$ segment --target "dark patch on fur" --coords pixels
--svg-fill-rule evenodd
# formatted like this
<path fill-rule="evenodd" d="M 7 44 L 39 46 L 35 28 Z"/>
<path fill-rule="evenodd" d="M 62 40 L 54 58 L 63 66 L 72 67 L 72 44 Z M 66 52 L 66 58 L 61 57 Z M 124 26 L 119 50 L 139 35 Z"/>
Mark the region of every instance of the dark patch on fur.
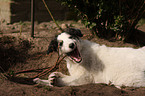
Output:
<path fill-rule="evenodd" d="M 67 33 L 75 37 L 83 37 L 83 35 L 79 29 L 72 28 L 68 28 L 67 30 L 66 28 L 66 33 Z"/>
<path fill-rule="evenodd" d="M 83 35 L 79 29 L 72 28 L 68 28 L 68 30 L 67 28 L 65 32 L 71 35 L 70 39 L 71 38 L 76 38 L 84 36 Z M 47 53 L 48 54 L 55 51 L 56 53 L 58 48 L 57 36 L 55 36 L 55 38 L 50 42 Z"/>
<path fill-rule="evenodd" d="M 50 42 L 47 53 L 48 54 L 54 51 L 57 52 L 58 47 L 57 36 Z"/>

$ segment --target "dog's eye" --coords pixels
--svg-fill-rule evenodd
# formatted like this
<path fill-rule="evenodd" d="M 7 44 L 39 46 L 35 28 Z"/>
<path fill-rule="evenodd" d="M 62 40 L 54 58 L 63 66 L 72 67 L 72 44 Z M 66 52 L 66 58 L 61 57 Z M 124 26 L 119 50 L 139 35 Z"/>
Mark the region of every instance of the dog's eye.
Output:
<path fill-rule="evenodd" d="M 63 41 L 61 41 L 60 43 L 59 41 L 59 46 L 62 46 L 63 45 Z"/>

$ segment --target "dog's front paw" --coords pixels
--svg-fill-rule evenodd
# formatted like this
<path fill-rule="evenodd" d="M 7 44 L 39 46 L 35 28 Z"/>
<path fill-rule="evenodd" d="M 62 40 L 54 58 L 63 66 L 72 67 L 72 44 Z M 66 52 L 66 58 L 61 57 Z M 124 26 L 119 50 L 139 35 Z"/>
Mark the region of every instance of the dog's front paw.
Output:
<path fill-rule="evenodd" d="M 40 84 L 41 85 L 50 86 L 49 81 L 47 80 L 43 80 L 38 78 L 34 78 L 36 79 L 33 79 L 33 82 L 37 83 L 39 85 Z"/>
<path fill-rule="evenodd" d="M 33 79 L 33 83 L 34 82 L 38 84 L 49 86 L 53 87 L 54 86 L 58 86 L 59 84 L 57 83 L 61 80 L 57 78 L 59 78 L 64 76 L 62 73 L 58 72 L 54 72 L 50 74 L 48 78 L 48 80 L 44 80 L 37 78 Z"/>
<path fill-rule="evenodd" d="M 50 74 L 48 78 L 49 84 L 49 86 L 57 86 L 58 80 L 58 78 L 62 76 L 62 73 L 58 72 L 54 72 Z"/>
<path fill-rule="evenodd" d="M 42 82 L 41 81 L 41 79 L 37 78 L 33 79 L 33 82 L 38 83 Z"/>

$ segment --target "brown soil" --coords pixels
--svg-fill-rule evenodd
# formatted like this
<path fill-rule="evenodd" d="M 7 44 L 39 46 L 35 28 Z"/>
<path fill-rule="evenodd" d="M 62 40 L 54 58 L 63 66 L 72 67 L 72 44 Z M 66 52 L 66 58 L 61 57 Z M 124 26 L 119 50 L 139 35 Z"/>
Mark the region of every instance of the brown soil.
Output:
<path fill-rule="evenodd" d="M 31 38 L 30 35 L 30 24 L 31 23 L 27 22 L 22 26 L 22 33 L 20 33 L 20 26 L 19 24 L 7 25 L 3 26 L 2 34 L 0 38 L 0 60 L 1 64 L 0 69 L 1 70 L 0 75 L 0 96 L 145 96 L 145 88 L 124 87 L 121 89 L 116 88 L 112 85 L 102 84 L 91 84 L 79 86 L 67 87 L 51 87 L 34 84 L 30 78 L 36 75 L 46 68 L 54 65 L 56 61 L 57 57 L 57 53 L 53 53 L 53 54 L 48 56 L 46 53 L 47 49 L 49 43 L 53 37 L 54 36 L 60 32 L 56 31 L 58 30 L 53 22 L 50 22 L 38 24 L 35 25 L 35 38 Z M 125 47 L 123 46 L 132 47 L 139 47 L 136 45 L 131 44 L 127 43 L 124 43 L 120 41 L 112 42 L 107 41 L 107 40 L 96 38 L 89 38 L 91 37 L 87 34 L 90 34 L 89 30 L 84 27 L 83 25 L 78 22 L 67 21 L 65 24 L 70 24 L 77 28 L 81 29 L 82 31 L 85 35 L 82 39 L 88 39 L 92 41 L 96 42 L 100 44 L 104 44 L 108 46 L 114 46 Z M 57 71 L 60 71 L 67 75 L 67 70 L 65 65 L 65 61 L 62 61 Z M 9 75 L 10 76 L 17 72 L 21 71 L 23 70 L 27 70 L 27 73 L 22 73 L 17 75 L 13 77 L 6 77 L 5 74 Z M 33 70 L 33 72 L 28 72 L 29 69 L 37 69 L 39 68 L 43 70 Z M 46 75 L 41 77 L 42 78 L 46 80 L 49 74 Z M 62 27 L 64 27 L 64 24 L 62 24 Z M 63 23 L 65 22 L 60 22 Z"/>

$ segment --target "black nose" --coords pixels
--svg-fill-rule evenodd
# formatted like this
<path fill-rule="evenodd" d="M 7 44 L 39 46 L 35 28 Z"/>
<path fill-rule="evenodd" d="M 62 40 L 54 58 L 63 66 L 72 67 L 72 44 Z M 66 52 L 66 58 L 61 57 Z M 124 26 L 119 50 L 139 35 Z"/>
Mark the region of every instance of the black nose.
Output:
<path fill-rule="evenodd" d="M 69 48 L 73 49 L 75 46 L 74 42 L 73 44 L 72 42 L 70 45 L 69 43 Z"/>

